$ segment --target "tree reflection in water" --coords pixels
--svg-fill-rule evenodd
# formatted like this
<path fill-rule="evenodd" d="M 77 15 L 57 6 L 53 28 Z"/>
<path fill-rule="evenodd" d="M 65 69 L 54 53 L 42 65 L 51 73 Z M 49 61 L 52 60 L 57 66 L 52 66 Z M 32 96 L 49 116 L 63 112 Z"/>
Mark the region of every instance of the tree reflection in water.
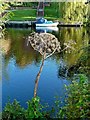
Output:
<path fill-rule="evenodd" d="M 61 61 L 59 65 L 58 73 L 58 77 L 63 78 L 72 79 L 72 78 L 74 74 L 83 73 L 88 75 L 89 78 L 89 72 L 90 64 L 89 60 L 90 62 L 90 57 L 89 53 L 90 47 L 89 43 L 90 39 L 89 40 L 90 36 L 88 28 L 83 28 L 83 27 L 81 28 L 61 28 L 61 32 L 60 33 L 59 38 L 61 38 L 61 47 L 64 48 L 64 43 L 67 43 L 69 41 L 73 41 L 76 43 L 71 46 L 75 49 L 72 50 L 68 49 L 61 54 L 61 58 L 58 54 L 56 57 L 57 57 L 57 61 L 58 61 L 62 60 Z M 65 64 L 64 65 L 63 67 L 61 63 Z"/>
<path fill-rule="evenodd" d="M 71 42 L 72 41 L 76 43 L 71 46 L 75 49 L 74 50 L 68 49 L 59 54 L 54 54 L 56 55 L 51 56 L 51 59 L 54 59 L 58 65 L 59 66 L 58 73 L 58 77 L 68 77 L 69 75 L 69 79 L 71 77 L 77 72 L 81 69 L 82 72 L 84 71 L 82 69 L 84 69 L 89 73 L 87 69 L 89 69 L 90 57 L 88 53 L 88 52 L 90 49 L 89 47 L 90 37 L 89 29 L 85 28 L 81 27 L 83 28 L 60 28 L 60 31 L 57 33 L 53 32 L 53 33 L 58 39 L 60 43 L 61 47 L 61 49 L 64 49 L 65 47 L 65 43 Z M 39 65 L 42 59 L 41 55 L 37 52 L 34 50 L 33 50 L 31 46 L 28 46 L 27 47 L 25 38 L 29 35 L 31 31 L 29 30 L 23 30 L 7 29 L 7 31 L 5 37 L 6 40 L 10 40 L 10 51 L 9 49 L 8 54 L 4 55 L 5 57 L 5 65 L 7 66 L 9 62 L 10 58 L 14 57 L 17 65 L 21 68 L 34 63 L 35 65 Z M 62 60 L 62 61 L 64 65 L 62 68 L 60 62 Z M 84 50 L 85 46 L 88 50 L 86 51 Z M 42 71 L 41 69 L 38 74 L 40 74 L 40 71 Z M 88 58 L 87 60 L 84 58 Z"/>

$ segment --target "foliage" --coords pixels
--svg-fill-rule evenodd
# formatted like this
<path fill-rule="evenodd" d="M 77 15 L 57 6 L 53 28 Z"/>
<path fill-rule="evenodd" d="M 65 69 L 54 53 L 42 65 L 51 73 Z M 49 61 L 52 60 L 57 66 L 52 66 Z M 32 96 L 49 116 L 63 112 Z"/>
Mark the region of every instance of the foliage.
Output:
<path fill-rule="evenodd" d="M 28 106 L 26 110 L 20 106 L 20 105 L 15 99 L 14 102 L 11 104 L 9 101 L 6 105 L 6 106 L 3 111 L 2 115 L 2 119 L 5 120 L 30 120 L 36 118 L 43 118 L 44 116 L 43 112 L 41 112 L 43 108 L 44 107 L 40 104 L 40 100 L 39 97 L 34 97 L 36 98 L 32 98 L 32 100 L 30 100 L 27 102 Z"/>
<path fill-rule="evenodd" d="M 65 2 L 63 6 L 63 10 L 62 8 L 63 14 L 63 20 L 64 18 L 65 22 L 70 22 L 72 23 L 75 22 L 73 23 L 78 22 L 83 22 L 81 23 L 86 22 L 87 22 L 87 17 L 88 9 L 86 4 L 84 3 L 86 2 Z"/>
<path fill-rule="evenodd" d="M 37 97 L 33 98 L 32 98 L 31 102 L 30 100 L 26 103 L 28 103 L 28 107 L 25 114 L 27 120 L 30 120 L 32 118 L 43 118 L 43 115 L 41 111 L 43 107 L 40 103 L 40 99 Z"/>
<path fill-rule="evenodd" d="M 44 17 L 49 20 L 50 18 L 50 20 L 55 19 L 57 20 L 59 17 L 60 16 L 59 13 L 58 8 L 59 10 L 59 4 L 58 6 L 57 2 L 54 2 L 49 5 L 51 6 L 45 6 L 44 10 L 45 12 L 45 13 Z"/>
<path fill-rule="evenodd" d="M 2 119 L 5 120 L 25 120 L 25 112 L 24 107 L 23 109 L 15 99 L 14 102 L 12 104 L 9 102 L 7 103 L 5 108 L 4 109 L 2 116 Z"/>
<path fill-rule="evenodd" d="M 80 74 L 78 78 L 77 76 L 77 80 L 73 80 L 71 85 L 66 87 L 67 90 L 69 90 L 68 96 L 66 100 L 66 105 L 63 107 L 62 108 L 60 107 L 58 112 L 57 115 L 58 118 L 64 118 L 73 119 L 77 118 L 81 119 L 81 118 L 85 119 L 86 118 L 90 118 L 90 110 L 89 112 L 90 108 L 90 84 L 89 84 L 86 76 L 82 74 Z"/>
<path fill-rule="evenodd" d="M 86 74 L 88 76 L 90 76 L 90 71 L 89 73 L 90 65 L 89 67 L 90 61 L 89 63 L 90 59 L 90 54 L 89 53 L 90 49 L 90 45 L 88 45 L 88 46 L 83 48 L 84 54 L 82 54 L 78 61 L 81 65 L 80 64 L 79 70 L 80 72 Z"/>
<path fill-rule="evenodd" d="M 0 34 L 0 38 L 2 38 L 4 33 L 4 29 L 2 28 L 6 28 L 3 26 L 5 26 L 5 22 L 9 20 L 12 16 L 13 15 L 12 12 L 8 11 L 7 13 L 6 9 L 7 11 L 9 7 L 8 3 L 4 3 L 0 1 L 0 27 L 1 33 Z"/>
<path fill-rule="evenodd" d="M 87 26 L 90 26 L 90 2 L 87 4 L 88 8 L 88 15 Z"/>
<path fill-rule="evenodd" d="M 7 3 L 2 3 L 1 1 L 0 6 L 1 4 L 0 9 L 0 14 L 1 16 L 0 21 L 1 21 L 0 25 L 1 25 L 4 23 L 11 18 L 13 14 L 12 13 L 11 11 L 7 11 L 9 8 L 9 4 Z M 1 23 L 2 23 L 2 24 L 1 24 Z"/>

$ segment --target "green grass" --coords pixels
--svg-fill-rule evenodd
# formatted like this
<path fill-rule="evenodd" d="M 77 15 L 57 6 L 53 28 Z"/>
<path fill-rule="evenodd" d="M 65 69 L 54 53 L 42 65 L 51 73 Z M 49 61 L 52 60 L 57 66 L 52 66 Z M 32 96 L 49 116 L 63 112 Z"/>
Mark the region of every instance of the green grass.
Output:
<path fill-rule="evenodd" d="M 45 18 L 49 20 L 59 20 L 60 18 L 59 5 L 56 3 L 51 3 L 51 4 L 50 8 L 49 6 L 45 7 L 44 11 L 45 9 Z"/>
<path fill-rule="evenodd" d="M 58 17 L 57 10 L 52 9 L 54 10 L 47 8 L 49 9 L 45 9 L 45 17 L 44 15 L 45 18 L 53 20 L 54 19 L 58 19 Z"/>
<path fill-rule="evenodd" d="M 20 10 L 12 11 L 14 15 L 14 16 L 11 17 L 13 18 L 9 19 L 15 21 L 16 20 L 20 21 L 27 20 L 35 20 L 37 16 L 37 10 L 33 9 L 29 9 L 31 10 Z M 60 18 L 60 12 L 58 11 L 59 9 L 59 5 L 56 3 L 51 3 L 51 5 L 50 6 L 46 6 L 44 9 L 45 13 L 44 14 L 44 18 L 48 19 L 49 20 L 59 20 Z"/>
<path fill-rule="evenodd" d="M 20 10 L 12 11 L 13 15 L 10 20 L 16 21 L 15 20 L 21 21 L 26 20 L 34 20 L 36 17 L 36 10 L 35 9 L 32 9 L 28 10 Z"/>

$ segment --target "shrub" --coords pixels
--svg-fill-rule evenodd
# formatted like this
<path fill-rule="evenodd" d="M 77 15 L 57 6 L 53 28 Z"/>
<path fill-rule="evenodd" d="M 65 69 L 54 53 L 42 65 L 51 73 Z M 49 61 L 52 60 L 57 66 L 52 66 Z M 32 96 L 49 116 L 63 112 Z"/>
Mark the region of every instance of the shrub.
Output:
<path fill-rule="evenodd" d="M 41 118 L 45 118 L 44 115 L 45 117 L 46 113 L 42 112 L 43 107 L 40 103 L 40 98 L 38 97 L 34 97 L 36 98 L 33 98 L 27 102 L 28 106 L 26 110 L 20 106 L 19 101 L 18 103 L 15 99 L 13 103 L 8 102 L 5 107 L 2 114 L 2 120 L 31 120 L 36 118 L 41 119 Z"/>
<path fill-rule="evenodd" d="M 32 118 L 43 118 L 44 117 L 42 113 L 42 108 L 44 107 L 40 104 L 40 100 L 39 97 L 34 97 L 36 98 L 32 98 L 31 102 L 29 99 L 28 103 L 27 101 L 28 107 L 25 114 L 26 119 L 29 120 Z"/>
<path fill-rule="evenodd" d="M 21 107 L 19 103 L 19 101 L 18 103 L 15 99 L 14 102 L 12 104 L 9 102 L 7 103 L 3 111 L 2 115 L 2 119 L 5 120 L 25 120 L 25 112 L 24 108 Z"/>
<path fill-rule="evenodd" d="M 81 74 L 80 73 L 79 78 L 76 79 L 78 80 L 73 80 L 71 85 L 65 88 L 67 89 L 69 93 L 68 92 L 68 96 L 66 100 L 66 105 L 64 107 L 60 108 L 59 109 L 57 116 L 57 117 L 62 118 L 69 118 L 67 119 L 80 118 L 78 119 L 82 118 L 85 119 L 83 118 L 87 119 L 85 118 L 90 118 L 90 84 L 89 84 L 86 76 Z"/>

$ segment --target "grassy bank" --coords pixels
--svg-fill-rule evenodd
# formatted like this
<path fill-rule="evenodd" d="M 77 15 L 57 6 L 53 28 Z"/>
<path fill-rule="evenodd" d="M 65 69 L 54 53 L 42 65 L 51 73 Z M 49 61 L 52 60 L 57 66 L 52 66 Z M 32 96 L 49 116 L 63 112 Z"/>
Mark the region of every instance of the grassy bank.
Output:
<path fill-rule="evenodd" d="M 29 10 L 18 10 L 12 11 L 13 15 L 10 20 L 15 21 L 16 20 L 20 21 L 27 20 L 32 20 L 36 19 L 36 10 L 35 9 L 31 9 Z"/>
<path fill-rule="evenodd" d="M 20 21 L 27 20 L 35 20 L 37 16 L 37 10 L 35 9 L 26 9 L 28 10 L 22 9 L 23 10 L 18 10 L 12 11 L 13 15 L 11 19 L 9 19 L 15 21 L 16 20 Z M 44 9 L 44 13 L 45 11 L 44 16 L 44 17 L 49 20 L 58 20 L 60 15 L 60 12 L 58 12 L 59 7 L 58 4 L 54 3 L 49 6 L 46 6 Z"/>
<path fill-rule="evenodd" d="M 89 21 L 88 17 L 89 18 L 87 14 L 88 14 L 88 7 L 90 7 L 83 3 L 82 4 L 80 3 L 68 3 L 66 4 L 65 2 L 59 3 L 57 5 L 57 2 L 53 2 L 49 4 L 51 5 L 49 6 L 45 6 L 44 11 L 44 18 L 45 18 L 49 20 L 58 20 L 62 22 L 62 21 L 66 23 L 75 23 L 79 22 L 84 23 L 86 24 L 87 20 L 89 23 Z M 25 6 L 27 7 L 28 5 L 28 9 L 26 11 L 23 7 L 23 4 L 22 6 L 22 10 L 17 10 L 13 11 L 14 16 L 9 20 L 21 20 L 19 21 L 26 20 L 35 20 L 37 16 L 37 9 L 30 9 L 33 8 L 35 6 L 37 7 L 38 4 L 34 4 L 33 2 L 32 6 L 30 2 L 30 4 L 26 3 L 24 3 L 24 8 Z M 30 8 L 29 10 L 29 5 L 31 5 Z"/>

